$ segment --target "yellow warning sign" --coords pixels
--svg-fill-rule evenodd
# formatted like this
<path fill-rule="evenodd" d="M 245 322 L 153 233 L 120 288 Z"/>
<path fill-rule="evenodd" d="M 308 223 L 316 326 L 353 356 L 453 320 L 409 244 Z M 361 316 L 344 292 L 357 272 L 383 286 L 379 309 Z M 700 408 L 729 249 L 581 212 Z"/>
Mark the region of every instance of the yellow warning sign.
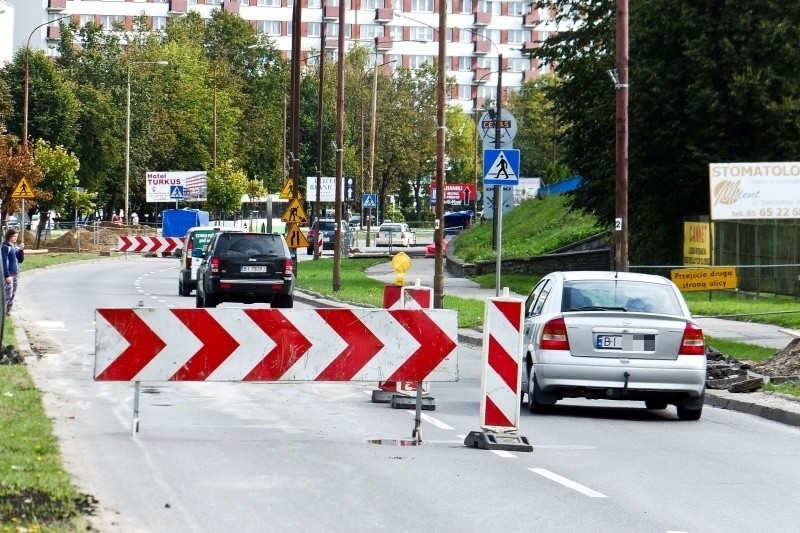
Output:
<path fill-rule="evenodd" d="M 285 236 L 285 239 L 289 248 L 307 248 L 310 246 L 306 237 L 296 223 L 289 223 Z"/>
<path fill-rule="evenodd" d="M 34 192 L 24 176 L 18 183 L 15 188 L 12 194 L 12 198 L 23 199 L 34 199 Z"/>
<path fill-rule="evenodd" d="M 306 214 L 299 198 L 295 198 L 290 202 L 288 207 L 280 219 L 284 222 L 296 224 L 308 222 Z"/>
<path fill-rule="evenodd" d="M 700 268 L 672 269 L 670 272 L 671 279 L 681 292 L 718 290 L 731 289 L 736 289 L 738 284 L 736 267 L 730 266 L 722 267 Z"/>
<path fill-rule="evenodd" d="M 292 179 L 288 179 L 284 184 L 279 196 L 280 199 L 293 199 L 293 194 Z"/>

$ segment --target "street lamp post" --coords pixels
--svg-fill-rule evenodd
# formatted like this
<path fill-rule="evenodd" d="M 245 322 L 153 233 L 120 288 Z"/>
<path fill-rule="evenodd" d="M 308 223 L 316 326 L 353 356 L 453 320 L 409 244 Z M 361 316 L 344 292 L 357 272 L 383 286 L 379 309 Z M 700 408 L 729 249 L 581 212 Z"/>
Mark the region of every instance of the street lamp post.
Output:
<path fill-rule="evenodd" d="M 163 66 L 168 65 L 167 61 L 136 61 L 128 63 L 127 80 L 126 117 L 126 145 L 125 168 L 125 192 L 124 213 L 126 226 L 130 221 L 129 207 L 130 185 L 130 143 L 131 121 L 131 72 L 133 65 L 142 65 L 146 64 L 159 65 Z"/>
<path fill-rule="evenodd" d="M 61 20 L 72 17 L 70 13 L 38 25 L 32 30 L 26 42 L 25 57 L 24 90 L 23 129 L 23 145 L 26 149 L 28 145 L 28 119 L 29 97 L 29 67 L 30 41 L 35 32 L 40 28 Z"/>

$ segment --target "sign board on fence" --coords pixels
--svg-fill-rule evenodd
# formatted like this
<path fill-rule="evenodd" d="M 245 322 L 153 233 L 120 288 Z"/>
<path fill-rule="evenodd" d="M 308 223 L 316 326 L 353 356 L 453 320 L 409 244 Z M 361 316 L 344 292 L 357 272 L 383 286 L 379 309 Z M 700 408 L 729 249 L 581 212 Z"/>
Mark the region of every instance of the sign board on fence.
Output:
<path fill-rule="evenodd" d="M 186 202 L 198 202 L 207 200 L 207 173 L 203 171 L 183 171 L 179 172 L 147 172 L 145 181 L 146 195 L 146 201 L 150 203 L 163 202 L 169 202 L 179 199 Z M 182 192 L 183 198 L 177 196 L 178 191 Z"/>
<path fill-rule="evenodd" d="M 711 235 L 712 231 L 711 224 L 707 222 L 694 221 L 692 222 L 688 221 L 684 223 L 684 265 L 689 266 L 696 266 L 701 265 L 706 266 L 711 265 L 711 250 L 712 240 Z"/>
<path fill-rule="evenodd" d="M 709 165 L 710 202 L 711 220 L 780 219 L 800 218 L 800 162 L 776 162 L 772 163 L 713 163 Z"/>
<path fill-rule="evenodd" d="M 682 292 L 736 289 L 738 285 L 736 268 L 731 266 L 724 267 L 697 268 L 679 269 L 674 269 L 670 271 L 670 275 L 671 279 Z"/>
<path fill-rule="evenodd" d="M 444 196 L 443 201 L 445 206 L 460 206 L 471 207 L 476 200 L 476 191 L 474 183 L 463 184 L 447 183 L 444 186 Z M 437 188 L 435 183 L 430 183 L 430 204 L 435 206 L 437 199 Z"/>

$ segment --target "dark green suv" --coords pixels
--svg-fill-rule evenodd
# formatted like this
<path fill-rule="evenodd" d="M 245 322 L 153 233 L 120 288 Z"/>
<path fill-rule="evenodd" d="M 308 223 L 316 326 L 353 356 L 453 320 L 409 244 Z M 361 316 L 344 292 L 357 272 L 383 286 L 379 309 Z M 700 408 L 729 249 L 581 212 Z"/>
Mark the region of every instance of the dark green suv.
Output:
<path fill-rule="evenodd" d="M 202 260 L 197 273 L 196 308 L 213 307 L 222 302 L 270 303 L 273 308 L 293 308 L 294 273 L 292 257 L 283 236 L 276 234 L 246 233 L 233 233 L 221 232 L 214 235 L 211 241 L 201 255 Z"/>

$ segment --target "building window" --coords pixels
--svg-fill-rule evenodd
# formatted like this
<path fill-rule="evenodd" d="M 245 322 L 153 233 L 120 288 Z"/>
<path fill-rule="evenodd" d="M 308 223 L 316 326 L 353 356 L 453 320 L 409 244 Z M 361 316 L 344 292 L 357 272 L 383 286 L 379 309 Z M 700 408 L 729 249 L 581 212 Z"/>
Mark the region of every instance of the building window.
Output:
<path fill-rule="evenodd" d="M 489 85 L 482 85 L 478 87 L 478 97 L 485 100 L 490 99 L 494 100 L 496 93 L 496 87 Z"/>
<path fill-rule="evenodd" d="M 166 20 L 167 20 L 165 16 L 154 16 L 152 19 L 152 30 L 162 30 L 166 29 Z"/>
<path fill-rule="evenodd" d="M 460 32 L 459 38 L 459 42 L 464 43 L 470 43 L 472 42 L 473 34 L 472 30 L 467 30 L 469 29 L 462 28 Z"/>
<path fill-rule="evenodd" d="M 392 0 L 392 10 L 402 12 L 403 10 L 404 0 Z"/>
<path fill-rule="evenodd" d="M 321 5 L 321 0 L 308 0 L 308 7 L 311 8 L 321 8 L 322 4 Z"/>
<path fill-rule="evenodd" d="M 530 41 L 530 31 L 524 30 L 508 30 L 508 44 L 523 44 Z"/>
<path fill-rule="evenodd" d="M 308 37 L 321 37 L 321 22 L 309 22 L 307 28 Z"/>
<path fill-rule="evenodd" d="M 411 7 L 411 12 L 418 12 L 431 13 L 434 11 L 433 6 L 433 0 L 412 0 Z"/>
<path fill-rule="evenodd" d="M 480 68 L 488 68 L 493 71 L 498 71 L 498 57 L 477 57 L 477 66 Z"/>
<path fill-rule="evenodd" d="M 472 56 L 461 56 L 459 58 L 458 71 L 470 71 L 472 68 Z"/>
<path fill-rule="evenodd" d="M 410 32 L 411 40 L 418 41 L 424 41 L 428 42 L 433 40 L 433 28 L 428 27 L 424 26 L 410 26 Z"/>
<path fill-rule="evenodd" d="M 460 12 L 463 14 L 470 14 L 474 11 L 473 10 L 472 0 L 462 0 Z"/>
<path fill-rule="evenodd" d="M 258 6 L 267 7 L 281 7 L 281 0 L 258 0 L 257 3 Z"/>
<path fill-rule="evenodd" d="M 515 72 L 522 72 L 530 70 L 530 59 L 526 58 L 510 58 L 508 63 L 510 71 Z"/>
<path fill-rule="evenodd" d="M 508 3 L 508 15 L 515 16 L 520 16 L 525 14 L 525 4 L 522 2 L 513 1 Z"/>
<path fill-rule="evenodd" d="M 100 24 L 105 31 L 111 31 L 115 29 L 114 26 L 119 24 L 119 26 L 124 25 L 124 21 L 125 17 L 122 15 L 101 15 L 100 20 Z"/>
<path fill-rule="evenodd" d="M 446 42 L 452 42 L 452 33 L 453 29 L 452 27 L 448 27 L 445 32 Z"/>
<path fill-rule="evenodd" d="M 390 26 L 390 35 L 392 40 L 396 42 L 403 41 L 403 26 Z"/>
<path fill-rule="evenodd" d="M 258 32 L 271 36 L 281 36 L 281 27 L 282 25 L 280 21 L 262 21 L 257 21 L 257 28 Z"/>
<path fill-rule="evenodd" d="M 390 62 L 392 63 L 388 66 L 394 67 L 398 66 L 402 66 L 402 55 L 398 54 L 388 54 L 384 57 L 386 58 L 386 62 Z"/>
<path fill-rule="evenodd" d="M 361 26 L 361 39 L 373 39 L 377 37 L 383 37 L 384 33 L 384 28 L 382 25 L 374 24 L 365 24 Z"/>
<path fill-rule="evenodd" d="M 333 6 L 337 6 L 337 8 L 340 4 L 340 0 L 328 0 L 326 5 Z M 352 7 L 352 0 L 346 0 L 345 4 L 345 8 L 347 9 L 351 9 Z"/>
<path fill-rule="evenodd" d="M 206 0 L 206 5 L 221 5 L 221 0 Z"/>
<path fill-rule="evenodd" d="M 332 23 L 327 25 L 327 37 L 339 37 L 339 23 Z M 352 24 L 345 24 L 345 38 L 351 38 L 352 34 Z"/>
<path fill-rule="evenodd" d="M 90 15 L 84 14 L 85 15 L 80 15 L 79 22 L 81 28 L 85 26 L 90 23 L 94 23 L 95 21 L 95 17 L 94 15 Z"/>
<path fill-rule="evenodd" d="M 249 0 L 240 0 L 239 4 L 242 6 L 249 6 Z"/>
<path fill-rule="evenodd" d="M 481 40 L 487 40 L 495 44 L 500 43 L 501 33 L 502 32 L 498 29 L 481 28 L 476 31 Z"/>
<path fill-rule="evenodd" d="M 361 5 L 361 10 L 370 10 L 384 7 L 384 0 L 362 0 Z"/>
<path fill-rule="evenodd" d="M 472 100 L 472 85 L 458 85 L 458 100 Z"/>
<path fill-rule="evenodd" d="M 490 13 L 493 15 L 500 15 L 501 11 L 501 4 L 499 1 L 479 0 L 478 5 L 478 12 L 483 13 Z"/>
<path fill-rule="evenodd" d="M 434 59 L 432 55 L 409 55 L 409 68 L 414 69 L 419 68 L 427 64 L 433 64 Z"/>

